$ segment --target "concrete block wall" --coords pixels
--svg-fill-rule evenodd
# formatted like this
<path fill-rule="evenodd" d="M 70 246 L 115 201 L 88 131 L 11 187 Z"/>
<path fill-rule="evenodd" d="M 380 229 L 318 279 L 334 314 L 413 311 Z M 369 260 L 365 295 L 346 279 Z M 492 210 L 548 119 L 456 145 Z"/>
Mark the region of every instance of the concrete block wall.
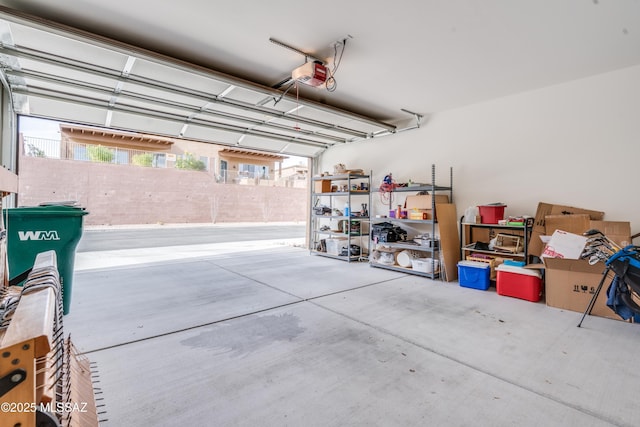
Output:
<path fill-rule="evenodd" d="M 210 173 L 180 170 L 94 163 L 69 160 L 57 160 L 21 156 L 19 167 L 18 206 L 32 206 L 43 202 L 76 201 L 91 213 L 85 217 L 85 225 L 106 225 L 172 223 L 271 222 L 292 221 L 307 221 L 308 191 L 304 188 L 296 188 L 218 184 Z"/>

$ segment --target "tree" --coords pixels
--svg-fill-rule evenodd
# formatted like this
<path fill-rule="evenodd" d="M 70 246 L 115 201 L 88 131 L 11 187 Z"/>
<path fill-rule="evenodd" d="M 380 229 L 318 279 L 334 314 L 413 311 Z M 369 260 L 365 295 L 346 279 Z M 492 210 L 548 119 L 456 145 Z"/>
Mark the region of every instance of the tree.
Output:
<path fill-rule="evenodd" d="M 153 157 L 152 153 L 141 153 L 133 156 L 132 161 L 133 164 L 135 165 L 147 167 L 151 167 L 153 163 Z"/>
<path fill-rule="evenodd" d="M 45 151 L 37 147 L 33 144 L 27 144 L 27 154 L 28 156 L 37 157 L 46 157 Z"/>
<path fill-rule="evenodd" d="M 206 166 L 204 162 L 200 160 L 195 158 L 193 154 L 186 151 L 182 157 L 177 159 L 175 166 L 178 169 L 189 170 L 202 171 L 206 170 Z"/>
<path fill-rule="evenodd" d="M 113 150 L 103 146 L 99 145 L 91 145 L 87 147 L 87 153 L 90 160 L 94 162 L 98 162 L 109 163 L 113 162 L 114 154 Z"/>

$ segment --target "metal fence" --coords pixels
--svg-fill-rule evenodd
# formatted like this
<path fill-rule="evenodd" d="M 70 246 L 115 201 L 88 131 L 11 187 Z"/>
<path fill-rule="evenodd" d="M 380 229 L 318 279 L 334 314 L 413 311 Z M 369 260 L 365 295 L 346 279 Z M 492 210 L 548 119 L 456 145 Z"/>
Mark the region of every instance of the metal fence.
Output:
<path fill-rule="evenodd" d="M 24 152 L 26 156 L 71 160 L 118 164 L 133 165 L 147 167 L 166 167 L 166 153 L 158 153 L 140 150 L 111 147 L 100 145 L 69 142 L 62 144 L 60 140 L 43 139 L 24 136 Z"/>
<path fill-rule="evenodd" d="M 305 188 L 307 184 L 307 175 L 299 173 L 284 177 L 273 177 L 274 172 L 264 174 L 264 172 L 240 172 L 224 170 L 216 171 L 209 163 L 211 159 L 204 157 L 187 156 L 168 162 L 167 153 L 162 153 L 91 144 L 71 142 L 63 143 L 59 140 L 47 139 L 23 136 L 23 148 L 26 156 L 79 161 L 160 168 L 172 168 L 205 171 L 215 170 L 212 173 L 217 183 L 229 184 L 277 186 L 297 188 Z"/>

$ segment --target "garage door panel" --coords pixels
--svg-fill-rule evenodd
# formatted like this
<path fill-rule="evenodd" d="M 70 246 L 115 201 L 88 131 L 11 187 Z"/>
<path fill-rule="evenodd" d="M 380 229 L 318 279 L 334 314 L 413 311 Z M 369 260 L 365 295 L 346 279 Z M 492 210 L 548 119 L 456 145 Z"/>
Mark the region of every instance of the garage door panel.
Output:
<path fill-rule="evenodd" d="M 12 42 L 13 45 L 27 48 L 34 54 L 40 53 L 52 56 L 57 56 L 80 62 L 110 69 L 121 70 L 126 63 L 128 55 L 116 51 L 112 49 L 106 48 L 52 32 L 16 23 L 8 24 Z"/>
<path fill-rule="evenodd" d="M 57 120 L 100 126 L 104 126 L 107 114 L 104 108 L 70 103 L 52 99 L 32 97 L 28 100 L 29 110 L 32 115 Z"/>
<path fill-rule="evenodd" d="M 194 72 L 189 72 L 182 69 L 166 66 L 155 63 L 142 59 L 137 59 L 134 64 L 131 73 L 136 76 L 151 81 L 163 82 L 169 85 L 188 88 L 192 90 L 213 96 L 217 96 L 228 88 L 229 83 L 213 79 Z"/>
<path fill-rule="evenodd" d="M 236 133 L 220 130 L 214 128 L 201 126 L 190 124 L 187 128 L 183 138 L 202 141 L 232 145 L 238 140 L 238 136 Z"/>
<path fill-rule="evenodd" d="M 14 109 L 24 115 L 34 115 L 57 120 L 177 137 L 182 137 L 233 145 L 237 140 L 250 147 L 273 152 L 285 151 L 316 154 L 332 144 L 362 139 L 394 129 L 391 125 L 297 97 L 298 92 L 303 95 L 308 88 L 291 88 L 287 94 L 283 93 L 288 86 L 278 90 L 250 82 L 87 33 L 77 29 L 54 26 L 3 10 L 0 14 L 0 33 L 3 42 L 0 46 L 0 64 L 13 93 Z"/>
<path fill-rule="evenodd" d="M 177 135 L 180 131 L 182 124 L 180 121 L 169 120 L 165 118 L 158 118 L 137 114 L 118 112 L 114 112 L 111 119 L 111 126 L 120 129 L 140 131 L 151 134 L 171 136 L 172 135 Z"/>

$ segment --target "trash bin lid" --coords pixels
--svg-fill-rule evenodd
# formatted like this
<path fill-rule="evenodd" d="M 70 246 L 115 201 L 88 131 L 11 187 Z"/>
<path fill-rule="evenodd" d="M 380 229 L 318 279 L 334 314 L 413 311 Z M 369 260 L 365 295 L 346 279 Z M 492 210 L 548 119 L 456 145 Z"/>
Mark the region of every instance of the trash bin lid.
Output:
<path fill-rule="evenodd" d="M 56 202 L 43 202 L 38 205 L 39 206 L 65 206 L 80 207 L 78 201 L 58 201 Z"/>
<path fill-rule="evenodd" d="M 51 215 L 58 216 L 83 216 L 89 213 L 83 207 L 62 205 L 43 205 L 39 206 L 24 206 L 13 208 L 2 209 L 10 216 L 47 216 Z"/>

